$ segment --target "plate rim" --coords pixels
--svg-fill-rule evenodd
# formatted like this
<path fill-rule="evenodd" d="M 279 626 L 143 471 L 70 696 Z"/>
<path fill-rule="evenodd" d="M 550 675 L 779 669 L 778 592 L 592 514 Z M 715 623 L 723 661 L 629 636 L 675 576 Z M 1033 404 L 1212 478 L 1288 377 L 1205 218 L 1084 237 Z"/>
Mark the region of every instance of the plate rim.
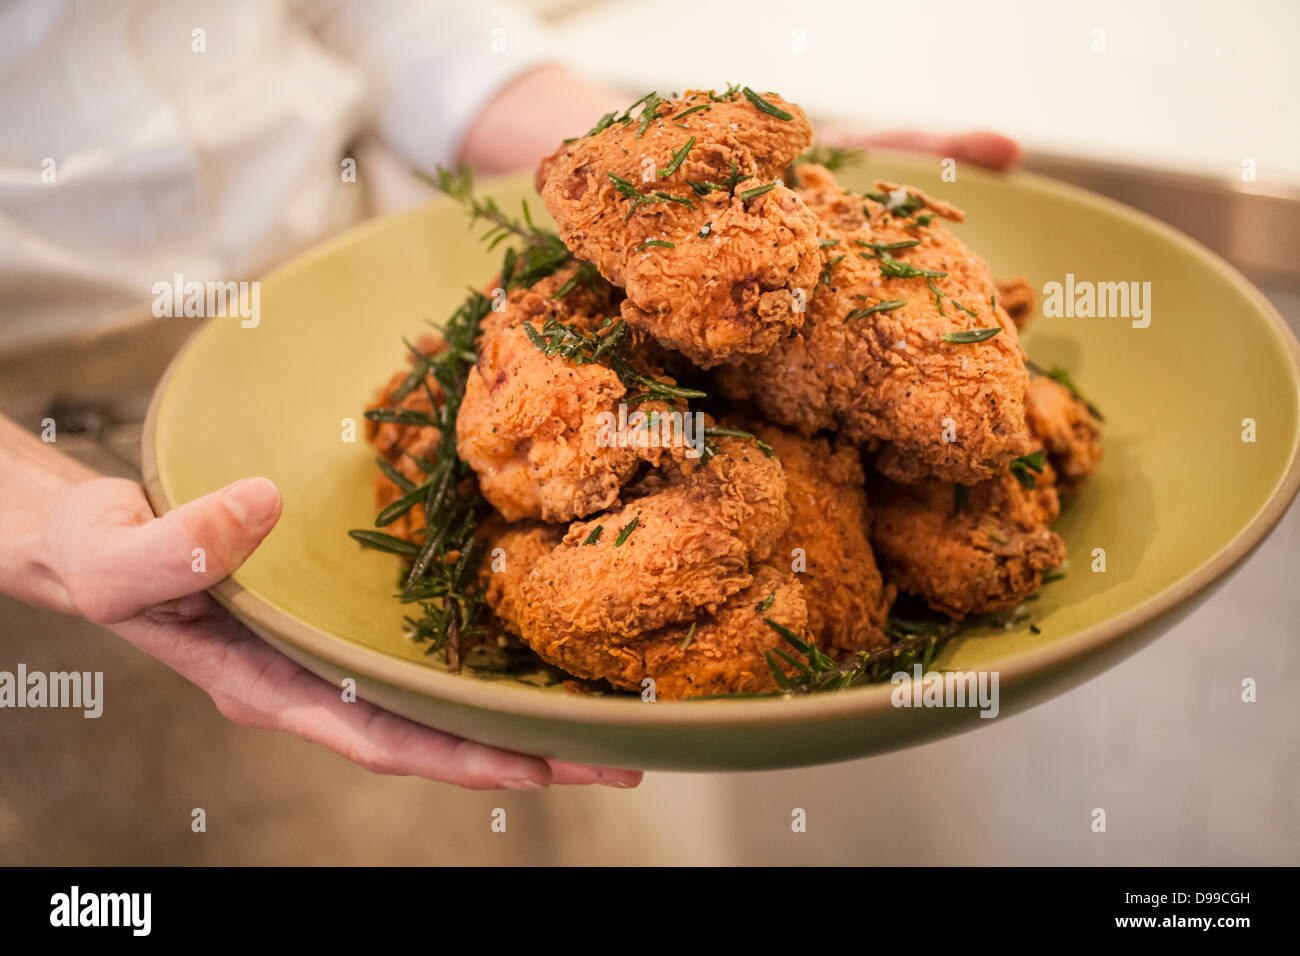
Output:
<path fill-rule="evenodd" d="M 638 696 L 596 697 L 538 692 L 537 688 L 458 676 L 361 645 L 319 629 L 277 607 L 228 577 L 207 590 L 218 602 L 256 632 L 263 629 L 307 653 L 393 687 L 444 702 L 523 717 L 553 721 L 608 724 L 624 728 L 688 727 L 702 730 L 845 719 L 892 711 L 889 685 L 881 684 L 792 698 L 662 701 L 647 710 Z M 1180 580 L 1124 612 L 1043 647 L 1011 655 L 996 666 L 1000 689 L 1008 692 L 1074 658 L 1086 658 L 1129 637 L 1136 640 L 1144 629 L 1221 581 L 1261 543 L 1284 516 L 1300 488 L 1300 414 L 1287 468 L 1255 517 L 1211 557 Z M 1018 180 L 1033 189 L 1104 208 L 1158 234 L 1204 261 L 1253 301 L 1285 348 L 1300 413 L 1300 342 L 1269 300 L 1236 268 L 1195 239 L 1141 210 L 1084 188 L 1025 171 L 1003 173 L 975 170 L 977 178 L 999 181 Z M 170 359 L 151 396 L 141 436 L 141 479 L 154 512 L 161 517 L 175 508 L 162 487 L 155 439 L 159 412 L 178 366 L 215 324 L 210 319 L 197 328 Z M 401 218 L 421 214 L 431 205 L 450 201 L 436 196 L 427 204 L 370 218 L 289 258 L 259 280 L 271 281 Z M 916 155 L 875 149 L 871 153 L 915 161 Z M 517 173 L 485 180 L 491 182 L 514 182 L 526 174 Z"/>

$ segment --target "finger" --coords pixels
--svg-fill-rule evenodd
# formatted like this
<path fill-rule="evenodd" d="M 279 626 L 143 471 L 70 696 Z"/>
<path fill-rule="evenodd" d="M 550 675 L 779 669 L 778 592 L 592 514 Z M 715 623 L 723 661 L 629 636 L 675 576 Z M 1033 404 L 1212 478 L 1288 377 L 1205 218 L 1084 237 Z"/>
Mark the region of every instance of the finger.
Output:
<path fill-rule="evenodd" d="M 223 716 L 246 726 L 287 732 L 322 746 L 372 772 L 422 777 L 471 789 L 537 790 L 550 784 L 553 775 L 545 760 L 469 741 L 410 721 L 362 701 L 344 702 L 341 689 L 309 673 L 252 634 L 213 603 L 214 612 L 207 618 L 180 624 L 151 622 L 148 615 L 118 626 L 115 630 L 210 694 Z"/>
<path fill-rule="evenodd" d="M 623 770 L 579 764 L 553 759 L 548 760 L 552 773 L 552 782 L 556 784 L 595 784 L 624 789 L 634 788 L 640 784 L 644 773 L 640 771 Z"/>
<path fill-rule="evenodd" d="M 1000 134 L 988 131 L 979 131 L 950 135 L 907 130 L 899 130 L 865 134 L 857 134 L 840 131 L 829 131 L 824 138 L 828 142 L 835 145 L 873 146 L 925 153 L 961 160 L 996 170 L 1008 170 L 1018 165 L 1023 152 L 1016 141 Z"/>
<path fill-rule="evenodd" d="M 76 506 L 52 525 L 53 549 L 59 551 L 60 575 L 76 609 L 91 620 L 105 625 L 122 622 L 152 606 L 200 591 L 222 580 L 242 564 L 272 528 L 280 515 L 281 498 L 273 483 L 263 478 L 248 478 L 190 502 L 159 518 L 154 518 L 139 486 L 122 480 L 100 480 L 80 486 Z M 94 528 L 94 535 L 85 534 L 87 524 Z"/>

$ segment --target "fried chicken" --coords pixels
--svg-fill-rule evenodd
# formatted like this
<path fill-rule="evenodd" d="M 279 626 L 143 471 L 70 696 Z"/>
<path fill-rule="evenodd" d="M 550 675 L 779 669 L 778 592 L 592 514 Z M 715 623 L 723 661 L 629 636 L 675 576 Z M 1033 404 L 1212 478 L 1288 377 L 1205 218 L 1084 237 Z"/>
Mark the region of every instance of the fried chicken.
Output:
<path fill-rule="evenodd" d="M 804 328 L 787 336 L 770 352 L 720 370 L 717 378 L 726 395 L 752 400 L 769 419 L 807 434 L 834 428 L 841 436 L 879 450 L 875 467 L 899 482 L 917 482 L 930 478 L 970 484 L 993 477 L 1031 446 L 1023 407 L 1028 378 L 1014 324 L 994 297 L 997 292 L 988 268 L 934 218 L 922 225 L 919 216 L 960 218 L 961 212 L 909 188 L 877 193 L 883 202 L 846 194 L 823 167 L 799 165 L 800 194 L 822 220 L 823 274 L 809 302 Z M 1000 328 L 991 338 L 969 343 L 944 342 L 942 335 Z"/>
<path fill-rule="evenodd" d="M 613 300 L 609 291 L 575 286 L 560 300 L 553 296 L 575 277 L 577 266 L 571 266 L 530 289 L 512 289 L 500 309 L 483 321 L 476 365 L 471 369 L 457 420 L 458 453 L 476 472 L 483 495 L 506 520 L 566 521 L 606 509 L 617 503 L 620 491 L 643 459 L 657 465 L 666 450 L 660 445 L 619 444 L 602 424 L 617 418 L 618 407 L 628 389 L 607 363 L 579 363 L 540 350 L 534 341 L 549 318 L 588 332 L 601 326 L 600 312 Z M 664 402 L 647 402 L 636 407 L 645 414 L 673 411 Z"/>
<path fill-rule="evenodd" d="M 764 456 L 750 440 L 718 439 L 718 452 L 705 465 L 699 460 L 675 461 L 626 488 L 623 506 L 571 525 L 561 545 L 536 564 L 535 572 L 523 585 L 524 606 L 517 621 L 524 639 L 546 658 L 545 648 L 563 642 L 598 643 L 613 635 L 626 639 L 674 624 L 689 624 L 702 609 L 710 612 L 753 582 L 749 566 L 767 557 L 790 521 L 785 478 L 778 461 Z"/>
<path fill-rule="evenodd" d="M 1043 447 L 1056 474 L 1058 488 L 1064 493 L 1072 492 L 1096 470 L 1101 458 L 1100 428 L 1084 401 L 1075 398 L 1067 387 L 1049 377 L 1037 377 L 1031 380 L 1026 399 L 1026 414 L 1031 431 Z"/>
<path fill-rule="evenodd" d="M 606 117 L 591 133 L 564 146 L 539 169 L 539 189 L 567 247 L 627 294 L 621 312 L 628 322 L 704 368 L 747 355 L 762 354 L 803 323 L 803 305 L 820 271 L 816 217 L 793 191 L 775 181 L 811 141 L 811 128 L 801 109 L 772 94 L 758 98 L 767 109 L 738 92 L 722 96 L 693 90 L 679 99 L 646 101 L 642 119 Z"/>
<path fill-rule="evenodd" d="M 931 607 L 957 617 L 1013 607 L 1038 589 L 1043 572 L 1059 565 L 1065 556 L 1064 541 L 1048 528 L 1059 515 L 1059 493 L 1072 492 L 1095 471 L 1101 455 L 1100 430 L 1084 402 L 1074 397 L 1068 388 L 1048 377 L 1033 378 L 1026 397 L 1027 416 L 1034 442 L 1046 457 L 1042 472 L 1033 476 L 1035 488 L 1025 488 L 1011 472 L 969 488 L 967 499 L 959 504 L 958 486 L 932 480 L 907 487 L 882 478 L 872 485 L 872 499 L 876 510 L 871 541 L 888 578 L 904 590 L 922 596 Z"/>
<path fill-rule="evenodd" d="M 833 444 L 825 438 L 806 438 L 778 427 L 740 422 L 737 427 L 748 428 L 774 449 L 786 475 L 791 513 L 790 526 L 775 548 L 772 560 L 794 566 L 807 603 L 808 626 L 820 649 L 836 657 L 880 646 L 888 641 L 883 629 L 896 589 L 884 583 L 867 539 L 869 524 L 865 477 L 857 449 L 848 443 Z"/>
<path fill-rule="evenodd" d="M 959 509 L 957 486 L 933 479 L 908 485 L 899 484 L 881 476 L 869 488 L 873 505 L 872 545 L 886 577 L 901 590 L 922 597 L 929 606 L 958 620 L 968 615 L 1013 608 L 1040 587 L 1043 572 L 1059 565 L 1066 556 L 1064 541 L 1048 527 L 1060 512 L 1053 470 L 1049 463 L 1036 478 L 1035 489 L 1026 489 L 1010 472 L 970 487 L 968 500 Z"/>

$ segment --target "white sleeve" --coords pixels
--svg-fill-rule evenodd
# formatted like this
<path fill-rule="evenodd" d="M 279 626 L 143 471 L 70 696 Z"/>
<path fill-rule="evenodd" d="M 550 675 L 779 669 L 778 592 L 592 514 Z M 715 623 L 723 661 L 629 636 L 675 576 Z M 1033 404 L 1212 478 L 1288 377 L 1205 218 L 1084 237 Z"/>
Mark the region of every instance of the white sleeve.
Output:
<path fill-rule="evenodd" d="M 375 132 L 415 167 L 427 169 L 454 162 L 460 145 L 475 116 L 506 83 L 535 67 L 558 59 L 554 45 L 543 26 L 526 9 L 496 0 L 369 0 L 363 3 L 342 0 L 303 0 L 297 8 L 321 44 L 358 67 L 368 81 Z"/>

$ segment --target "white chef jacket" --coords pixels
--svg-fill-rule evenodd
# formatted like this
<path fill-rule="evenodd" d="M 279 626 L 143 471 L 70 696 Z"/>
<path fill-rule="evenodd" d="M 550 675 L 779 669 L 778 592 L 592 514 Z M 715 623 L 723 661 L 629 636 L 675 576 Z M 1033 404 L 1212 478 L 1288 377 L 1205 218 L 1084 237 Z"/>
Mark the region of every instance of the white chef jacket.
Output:
<path fill-rule="evenodd" d="M 12 0 L 0 6 L 0 349 L 66 333 L 118 311 L 150 302 L 153 283 L 178 273 L 203 281 L 250 280 L 279 260 L 358 219 L 366 207 L 365 168 L 348 182 L 342 164 L 378 142 L 403 171 L 452 162 L 473 117 L 508 80 L 553 57 L 548 38 L 527 11 L 491 0 L 225 0 Z"/>

